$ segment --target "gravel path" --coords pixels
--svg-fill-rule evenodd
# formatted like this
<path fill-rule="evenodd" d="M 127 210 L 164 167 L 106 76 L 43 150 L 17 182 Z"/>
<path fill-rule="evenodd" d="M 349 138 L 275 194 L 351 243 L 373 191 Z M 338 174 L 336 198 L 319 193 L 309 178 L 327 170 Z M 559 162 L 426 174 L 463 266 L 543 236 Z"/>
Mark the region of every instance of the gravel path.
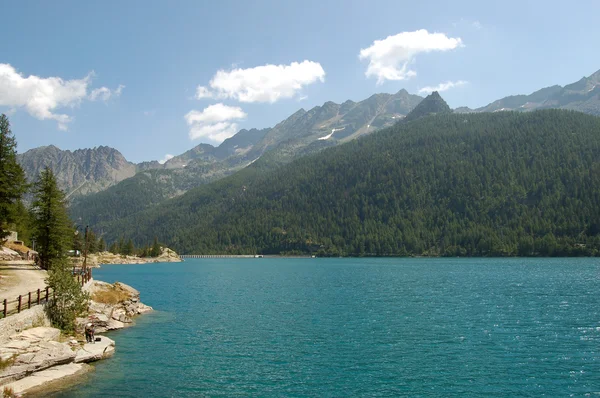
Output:
<path fill-rule="evenodd" d="M 30 263 L 32 261 L 16 261 L 18 262 L 0 263 L 0 301 L 6 299 L 10 301 L 17 299 L 18 296 L 26 294 L 31 291 L 35 291 L 38 289 L 45 289 L 46 284 L 45 279 L 47 276 L 47 272 L 38 268 Z"/>

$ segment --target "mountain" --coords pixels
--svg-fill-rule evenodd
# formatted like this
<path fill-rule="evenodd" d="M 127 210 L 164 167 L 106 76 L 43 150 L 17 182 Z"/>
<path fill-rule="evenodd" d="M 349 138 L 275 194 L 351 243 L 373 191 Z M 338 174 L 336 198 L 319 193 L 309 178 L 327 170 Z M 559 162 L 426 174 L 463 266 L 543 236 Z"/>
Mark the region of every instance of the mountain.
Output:
<path fill-rule="evenodd" d="M 519 111 L 529 111 L 539 109 L 546 109 L 553 108 L 574 110 L 594 115 L 600 115 L 600 70 L 588 77 L 584 77 L 574 83 L 562 87 L 557 85 L 541 89 L 529 95 L 518 95 L 506 97 L 493 102 L 486 106 L 471 110 L 467 108 L 458 108 L 456 112 L 491 112 L 512 110 Z"/>
<path fill-rule="evenodd" d="M 32 149 L 22 154 L 17 154 L 17 159 L 25 171 L 28 181 L 32 182 L 36 180 L 41 170 L 47 166 L 51 167 L 56 174 L 59 186 L 63 190 L 70 196 L 85 195 L 101 191 L 123 180 L 133 176 L 136 172 L 136 165 L 127 161 L 121 153 L 115 149 L 104 146 L 91 149 L 81 149 L 73 151 L 62 150 L 52 145 Z"/>
<path fill-rule="evenodd" d="M 423 98 L 409 93 L 404 89 L 395 94 L 376 94 L 361 102 L 346 101 L 342 104 L 328 102 L 307 111 L 302 108 L 272 128 L 243 130 L 216 147 L 206 144 L 201 144 L 182 154 L 171 159 L 161 166 L 146 164 L 136 176 L 95 195 L 77 198 L 70 208 L 72 217 L 85 219 L 90 224 L 109 221 L 115 218 L 121 218 L 157 204 L 164 200 L 180 195 L 192 188 L 227 176 L 261 159 L 262 167 L 275 168 L 292 160 L 353 139 L 391 125 L 405 117 Z M 113 210 L 118 205 L 119 211 Z"/>
<path fill-rule="evenodd" d="M 138 244 L 147 244 L 155 236 L 181 253 L 317 253 L 321 255 L 412 255 L 509 256 L 600 255 L 600 118 L 566 110 L 544 110 L 530 113 L 507 112 L 472 114 L 452 114 L 444 112 L 393 126 L 366 137 L 297 160 L 266 173 L 261 160 L 231 176 L 197 188 L 145 211 L 99 225 L 109 241 L 122 236 L 133 238 Z"/>
<path fill-rule="evenodd" d="M 437 91 L 434 91 L 424 99 L 405 117 L 403 121 L 407 122 L 411 121 L 427 116 L 439 114 L 445 114 L 452 113 L 451 109 L 445 101 L 439 94 Z"/>

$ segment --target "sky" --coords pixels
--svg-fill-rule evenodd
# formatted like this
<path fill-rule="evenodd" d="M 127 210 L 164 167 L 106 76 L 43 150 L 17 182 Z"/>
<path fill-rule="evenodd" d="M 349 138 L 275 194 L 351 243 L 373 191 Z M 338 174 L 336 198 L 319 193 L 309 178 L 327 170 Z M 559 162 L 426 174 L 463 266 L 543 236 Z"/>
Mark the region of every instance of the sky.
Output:
<path fill-rule="evenodd" d="M 328 101 L 363 100 L 376 93 L 394 93 L 402 89 L 424 96 L 436 88 L 452 107 L 480 107 L 507 95 L 528 94 L 543 87 L 574 82 L 600 69 L 600 24 L 594 22 L 600 11 L 600 1 L 418 1 L 290 0 L 268 1 L 106 1 L 98 2 L 66 1 L 3 1 L 2 9 L 0 64 L 0 112 L 8 114 L 20 153 L 43 144 L 70 150 L 106 145 L 117 149 L 130 161 L 164 160 L 202 143 L 218 144 L 241 129 L 272 127 L 302 107 L 307 110 Z"/>

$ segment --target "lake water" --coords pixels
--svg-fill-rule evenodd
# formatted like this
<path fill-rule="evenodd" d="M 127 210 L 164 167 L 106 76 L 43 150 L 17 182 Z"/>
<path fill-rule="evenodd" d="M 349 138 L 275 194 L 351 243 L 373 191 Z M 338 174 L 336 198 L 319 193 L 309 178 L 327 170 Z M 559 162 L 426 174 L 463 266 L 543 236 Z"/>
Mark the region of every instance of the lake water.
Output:
<path fill-rule="evenodd" d="M 199 259 L 175 264 L 111 265 L 95 271 L 95 278 L 109 282 L 122 281 L 142 291 L 142 300 L 158 311 L 138 318 L 136 327 L 109 334 L 118 343 L 115 357 L 97 363 L 96 368 L 82 383 L 50 396 L 59 397 L 141 397 L 248 396 L 272 397 L 495 396 L 579 396 L 600 394 L 600 259 Z"/>

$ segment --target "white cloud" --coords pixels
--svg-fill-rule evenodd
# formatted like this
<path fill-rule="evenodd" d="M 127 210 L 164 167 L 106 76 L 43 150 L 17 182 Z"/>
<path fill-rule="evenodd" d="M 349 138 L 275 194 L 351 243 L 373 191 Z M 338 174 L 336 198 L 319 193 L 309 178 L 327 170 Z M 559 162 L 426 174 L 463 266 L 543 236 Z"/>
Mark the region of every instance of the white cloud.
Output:
<path fill-rule="evenodd" d="M 196 94 L 196 98 L 199 99 L 207 98 L 211 98 L 213 97 L 213 93 L 210 90 L 203 86 L 198 86 L 197 89 Z"/>
<path fill-rule="evenodd" d="M 202 111 L 193 110 L 187 113 L 184 117 L 190 129 L 189 136 L 191 140 L 205 138 L 219 143 L 236 134 L 238 130 L 238 125 L 233 121 L 244 119 L 247 115 L 241 108 L 228 106 L 221 103 L 217 103 L 206 108 Z"/>
<path fill-rule="evenodd" d="M 166 155 L 162 158 L 164 159 L 158 160 L 159 165 L 160 164 L 163 164 L 174 157 L 174 155 L 170 154 L 164 154 Z"/>
<path fill-rule="evenodd" d="M 404 80 L 416 76 L 416 71 L 409 69 L 409 65 L 419 53 L 426 53 L 434 51 L 447 51 L 462 46 L 462 40 L 459 38 L 451 38 L 442 33 L 430 33 L 426 30 L 422 29 L 411 32 L 403 32 L 386 38 L 382 40 L 375 40 L 371 46 L 360 50 L 359 59 L 369 59 L 369 64 L 365 75 L 368 77 L 377 77 L 377 84 L 381 84 L 386 80 Z"/>
<path fill-rule="evenodd" d="M 467 81 L 459 80 L 454 82 L 450 81 L 444 82 L 446 83 L 441 83 L 436 86 L 427 86 L 420 89 L 418 90 L 419 94 L 423 94 L 430 93 L 434 91 L 442 92 L 457 87 L 462 86 L 468 83 Z"/>
<path fill-rule="evenodd" d="M 91 95 L 90 93 L 89 98 L 92 102 L 98 100 L 107 101 L 112 97 L 118 97 L 121 95 L 122 91 L 125 87 L 124 85 L 119 85 L 116 90 L 111 90 L 106 87 L 102 87 L 92 90 Z"/>
<path fill-rule="evenodd" d="M 319 63 L 306 60 L 300 63 L 294 62 L 288 65 L 275 65 L 269 64 L 246 69 L 219 70 L 209 83 L 210 88 L 203 86 L 197 86 L 196 98 L 218 98 L 222 99 L 229 98 L 248 103 L 259 102 L 266 102 L 273 103 L 281 99 L 294 97 L 305 86 L 319 81 L 324 82 L 325 72 Z"/>
<path fill-rule="evenodd" d="M 77 106 L 84 100 L 92 98 L 88 96 L 88 87 L 94 74 L 93 71 L 81 79 L 65 80 L 59 77 L 50 77 L 44 78 L 33 75 L 25 77 L 9 64 L 0 64 L 0 106 L 8 106 L 15 109 L 23 108 L 32 116 L 40 120 L 56 120 L 59 130 L 66 130 L 68 123 L 72 122 L 73 118 L 67 114 L 55 112 L 58 109 Z M 95 98 L 103 98 L 107 95 L 103 87 L 95 94 Z M 110 95 L 119 95 L 124 86 L 120 86 L 113 92 L 109 91 Z"/>

